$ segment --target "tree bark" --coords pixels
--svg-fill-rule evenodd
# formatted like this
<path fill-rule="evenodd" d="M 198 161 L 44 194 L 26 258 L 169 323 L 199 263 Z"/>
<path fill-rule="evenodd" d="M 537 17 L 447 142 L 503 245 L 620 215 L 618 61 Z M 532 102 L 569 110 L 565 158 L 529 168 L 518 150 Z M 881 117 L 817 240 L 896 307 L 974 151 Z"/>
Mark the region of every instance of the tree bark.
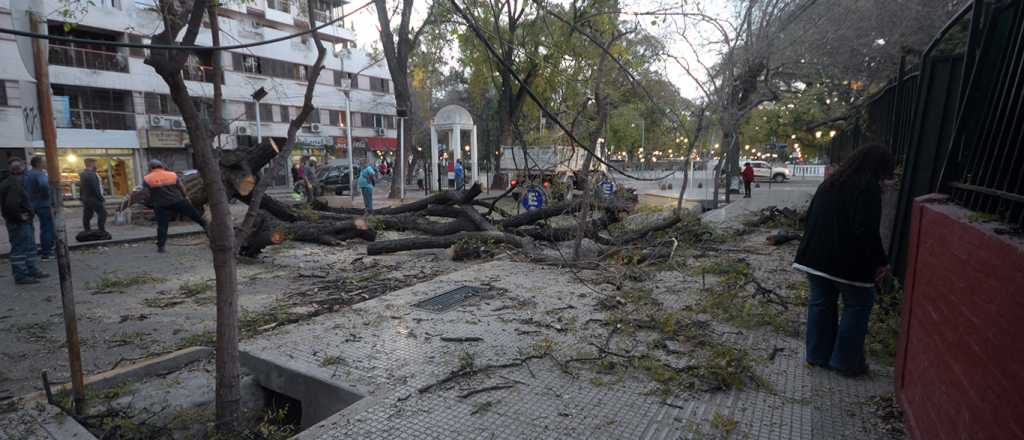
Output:
<path fill-rule="evenodd" d="M 217 320 L 216 325 L 216 426 L 219 432 L 232 434 L 238 431 L 240 420 L 240 400 L 238 342 L 237 272 L 234 251 L 234 232 L 222 172 L 213 152 L 209 129 L 203 122 L 193 103 L 181 74 L 188 54 L 182 51 L 152 49 L 145 62 L 154 68 L 168 86 L 171 97 L 182 115 L 193 146 L 197 167 L 203 179 L 211 214 L 211 220 L 208 231 L 216 281 Z M 174 45 L 181 30 L 185 29 L 180 45 L 194 45 L 208 4 L 207 0 L 196 0 L 190 10 L 179 16 L 170 15 L 179 8 L 172 0 L 160 0 L 160 9 L 163 13 L 164 29 L 152 38 L 153 44 Z"/>

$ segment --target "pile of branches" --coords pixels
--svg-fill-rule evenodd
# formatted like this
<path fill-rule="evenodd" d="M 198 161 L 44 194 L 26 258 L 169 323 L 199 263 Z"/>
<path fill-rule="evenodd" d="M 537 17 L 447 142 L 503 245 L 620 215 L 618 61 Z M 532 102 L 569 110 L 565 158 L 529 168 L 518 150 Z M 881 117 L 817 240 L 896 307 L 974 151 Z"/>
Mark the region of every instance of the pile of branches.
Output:
<path fill-rule="evenodd" d="M 636 206 L 638 199 L 631 191 L 621 190 L 610 196 L 578 197 L 514 215 L 500 209 L 497 202 L 511 195 L 512 190 L 489 200 L 480 199 L 481 187 L 477 184 L 463 190 L 449 190 L 409 203 L 376 210 L 368 217 L 358 208 L 333 208 L 317 202 L 299 207 L 291 206 L 266 195 L 262 196 L 250 230 L 239 233 L 239 254 L 254 257 L 268 247 L 290 241 L 310 242 L 325 245 L 337 245 L 351 239 L 366 240 L 368 256 L 423 249 L 451 249 L 468 255 L 451 255 L 455 259 L 472 259 L 473 246 L 455 246 L 460 243 L 473 242 L 506 246 L 533 253 L 535 242 L 564 242 L 584 237 L 608 248 L 623 247 L 642 240 L 654 232 L 670 228 L 679 223 L 680 217 L 675 215 L 618 236 L 608 234 L 607 227 L 623 220 Z M 254 192 L 261 177 L 258 171 L 270 162 L 279 152 L 271 143 L 263 143 L 225 152 L 219 158 L 225 185 L 231 197 L 252 205 Z M 198 207 L 206 203 L 206 196 L 198 174 L 183 179 L 191 202 Z M 383 230 L 414 232 L 415 236 L 390 240 L 377 241 L 377 232 Z M 548 227 L 548 220 L 560 216 L 574 216 L 572 226 Z M 655 250 L 659 255 L 666 250 Z"/>

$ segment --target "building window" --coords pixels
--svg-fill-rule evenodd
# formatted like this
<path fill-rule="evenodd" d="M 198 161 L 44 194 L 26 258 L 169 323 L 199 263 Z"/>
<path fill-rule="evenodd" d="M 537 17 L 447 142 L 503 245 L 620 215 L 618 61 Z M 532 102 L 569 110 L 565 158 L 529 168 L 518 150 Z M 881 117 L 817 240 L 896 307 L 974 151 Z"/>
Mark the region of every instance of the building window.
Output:
<path fill-rule="evenodd" d="M 270 122 L 274 122 L 273 111 L 273 105 L 269 104 L 263 104 L 259 104 L 260 108 L 260 117 L 261 121 Z"/>
<path fill-rule="evenodd" d="M 306 121 L 308 123 L 320 123 L 320 113 L 319 109 L 314 109 L 309 115 Z"/>
<path fill-rule="evenodd" d="M 389 93 L 390 89 L 389 84 L 389 80 L 382 78 L 378 78 L 370 77 L 370 87 L 371 91 L 382 93 Z"/>
<path fill-rule="evenodd" d="M 180 112 L 168 95 L 146 92 L 144 95 L 145 110 L 147 114 L 180 116 Z"/>
<path fill-rule="evenodd" d="M 369 113 L 360 113 L 361 119 L 361 127 L 370 128 L 376 127 L 374 124 L 374 115 Z"/>
<path fill-rule="evenodd" d="M 329 121 L 330 125 L 340 127 L 345 127 L 345 115 L 343 111 L 333 110 L 328 110 L 329 117 Z"/>
<path fill-rule="evenodd" d="M 146 49 L 142 48 L 134 48 L 129 48 L 129 54 L 131 57 L 142 58 L 146 57 Z M 128 34 L 128 42 L 135 44 L 142 44 L 143 40 L 141 36 L 133 34 Z"/>
<path fill-rule="evenodd" d="M 6 82 L 0 79 L 0 106 L 5 106 L 9 105 L 8 102 L 7 91 L 6 86 Z"/>
<path fill-rule="evenodd" d="M 290 122 L 289 107 L 282 105 L 279 107 L 280 115 L 280 122 Z"/>
<path fill-rule="evenodd" d="M 262 66 L 259 57 L 237 53 L 232 53 L 233 65 L 234 70 L 246 73 L 257 74 L 262 73 Z"/>
<path fill-rule="evenodd" d="M 255 103 L 245 102 L 244 105 L 244 111 L 246 120 L 251 121 L 256 121 L 256 108 Z"/>
<path fill-rule="evenodd" d="M 279 11 L 285 12 L 289 12 L 289 0 L 267 0 L 267 8 L 272 9 Z"/>

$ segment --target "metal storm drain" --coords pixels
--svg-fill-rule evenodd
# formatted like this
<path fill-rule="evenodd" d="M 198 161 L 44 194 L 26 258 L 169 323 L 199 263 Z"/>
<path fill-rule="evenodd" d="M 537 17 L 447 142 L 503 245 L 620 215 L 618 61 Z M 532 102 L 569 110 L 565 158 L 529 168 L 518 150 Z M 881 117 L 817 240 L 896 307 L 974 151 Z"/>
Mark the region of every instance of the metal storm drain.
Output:
<path fill-rule="evenodd" d="M 457 288 L 416 303 L 411 306 L 413 307 L 437 313 L 445 312 L 481 293 L 482 289 L 478 287 L 468 286 L 462 286 Z"/>

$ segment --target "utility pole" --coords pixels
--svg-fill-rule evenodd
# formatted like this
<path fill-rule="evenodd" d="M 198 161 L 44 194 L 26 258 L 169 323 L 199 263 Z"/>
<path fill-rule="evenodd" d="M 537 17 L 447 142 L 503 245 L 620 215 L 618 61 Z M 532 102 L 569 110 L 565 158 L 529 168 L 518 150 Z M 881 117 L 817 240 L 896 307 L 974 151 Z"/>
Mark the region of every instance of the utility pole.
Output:
<path fill-rule="evenodd" d="M 52 212 L 55 229 L 55 242 L 64 319 L 74 406 L 73 411 L 77 413 L 81 410 L 85 399 L 83 373 L 75 307 L 74 293 L 67 240 L 66 226 L 63 214 L 63 193 L 60 181 L 60 170 L 56 139 L 56 134 L 48 73 L 48 60 L 46 43 L 43 39 L 37 38 L 32 41 L 34 67 L 36 75 L 36 85 L 41 129 L 45 150 L 52 205 Z M 41 33 L 40 18 L 32 13 L 29 18 L 32 33 Z"/>
<path fill-rule="evenodd" d="M 400 188 L 400 201 L 404 202 L 405 191 L 406 165 L 404 147 L 404 122 L 408 115 L 408 109 L 402 107 L 396 108 L 396 115 L 399 121 L 399 138 L 400 142 L 399 149 L 400 157 L 399 162 L 398 173 Z"/>

